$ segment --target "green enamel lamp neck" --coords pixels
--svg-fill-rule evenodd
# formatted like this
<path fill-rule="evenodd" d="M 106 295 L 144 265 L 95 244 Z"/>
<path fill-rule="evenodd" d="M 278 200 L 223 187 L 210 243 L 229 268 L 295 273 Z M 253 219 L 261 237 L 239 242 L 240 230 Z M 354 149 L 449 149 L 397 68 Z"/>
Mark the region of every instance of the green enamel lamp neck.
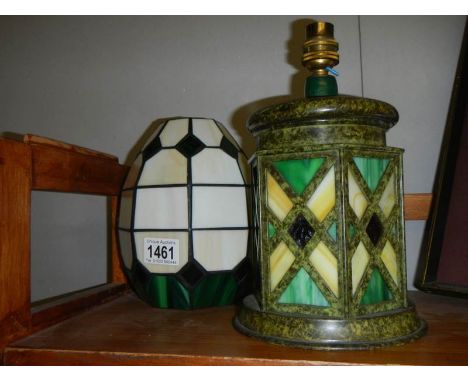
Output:
<path fill-rule="evenodd" d="M 305 97 L 328 96 L 336 96 L 338 93 L 337 83 L 335 77 L 329 74 L 333 67 L 339 63 L 338 44 L 334 37 L 334 29 L 333 24 L 324 22 L 315 22 L 308 25 L 306 31 L 306 39 L 303 48 L 302 64 L 309 70 L 311 75 L 307 78 L 305 86 Z"/>

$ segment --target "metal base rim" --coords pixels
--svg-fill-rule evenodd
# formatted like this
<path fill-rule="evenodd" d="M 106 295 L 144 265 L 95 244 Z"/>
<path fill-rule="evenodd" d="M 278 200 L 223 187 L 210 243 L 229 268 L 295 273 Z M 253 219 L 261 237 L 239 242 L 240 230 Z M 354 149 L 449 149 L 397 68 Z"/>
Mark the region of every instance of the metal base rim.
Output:
<path fill-rule="evenodd" d="M 365 350 L 379 347 L 401 345 L 422 337 L 427 332 L 427 323 L 417 315 L 412 303 L 406 308 L 391 312 L 386 315 L 381 314 L 349 321 L 343 320 L 305 317 L 298 315 L 285 314 L 274 312 L 263 312 L 258 309 L 253 308 L 251 304 L 245 303 L 246 297 L 239 313 L 233 320 L 233 326 L 240 332 L 248 336 L 260 339 L 271 343 L 308 349 L 327 350 Z M 294 336 L 290 336 L 287 325 L 304 322 L 304 328 L 319 328 L 327 324 L 327 322 L 340 323 L 335 331 L 327 333 L 329 338 L 311 338 L 315 329 L 303 331 L 304 336 L 300 338 L 297 334 L 302 332 L 297 330 Z M 384 322 L 394 321 L 398 324 L 408 318 L 412 325 L 404 325 L 386 338 L 368 338 L 365 328 L 369 325 L 377 326 L 377 331 Z M 350 326 L 355 331 L 350 334 Z M 347 339 L 342 338 L 349 334 Z M 260 321 L 256 321 L 260 317 Z"/>

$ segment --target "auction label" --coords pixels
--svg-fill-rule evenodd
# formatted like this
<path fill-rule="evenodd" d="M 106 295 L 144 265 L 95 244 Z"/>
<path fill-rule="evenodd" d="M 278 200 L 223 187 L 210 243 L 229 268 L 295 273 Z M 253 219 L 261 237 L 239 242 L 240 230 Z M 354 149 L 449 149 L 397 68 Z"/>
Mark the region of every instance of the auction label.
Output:
<path fill-rule="evenodd" d="M 148 264 L 175 265 L 179 264 L 179 239 L 153 238 L 144 238 L 144 262 Z"/>

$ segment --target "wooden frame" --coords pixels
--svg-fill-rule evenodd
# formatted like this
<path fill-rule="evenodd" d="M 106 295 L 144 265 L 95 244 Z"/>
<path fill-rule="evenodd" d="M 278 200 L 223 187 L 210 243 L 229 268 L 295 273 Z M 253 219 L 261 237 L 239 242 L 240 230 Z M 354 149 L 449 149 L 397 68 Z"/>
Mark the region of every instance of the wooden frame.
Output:
<path fill-rule="evenodd" d="M 128 167 L 119 164 L 116 157 L 34 135 L 25 135 L 22 142 L 9 139 L 0 139 L 0 354 L 7 344 L 19 338 L 69 317 L 79 311 L 108 300 L 122 293 L 127 289 L 125 278 L 121 270 L 118 254 L 118 246 L 115 226 L 120 188 Z M 103 195 L 110 197 L 111 223 L 111 260 L 110 283 L 66 296 L 32 307 L 30 300 L 30 234 L 31 194 L 32 190 L 43 190 Z"/>
<path fill-rule="evenodd" d="M 426 229 L 423 252 L 420 260 L 417 278 L 417 287 L 425 291 L 464 297 L 468 297 L 468 243 L 466 239 L 466 233 L 468 221 L 468 168 L 467 164 L 468 158 L 468 56 L 468 22 L 465 26 L 465 31 L 452 93 L 445 132 L 434 189 L 434 203 Z"/>

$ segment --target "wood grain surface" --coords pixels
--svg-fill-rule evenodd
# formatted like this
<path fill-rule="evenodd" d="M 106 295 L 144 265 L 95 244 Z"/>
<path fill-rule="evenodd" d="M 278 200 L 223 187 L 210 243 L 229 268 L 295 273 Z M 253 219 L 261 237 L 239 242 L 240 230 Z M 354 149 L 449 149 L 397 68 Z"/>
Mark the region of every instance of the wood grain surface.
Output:
<path fill-rule="evenodd" d="M 234 306 L 186 311 L 156 309 L 148 306 L 132 294 L 125 295 L 113 301 L 16 342 L 5 350 L 5 363 L 11 365 L 315 365 L 370 364 L 393 365 L 468 365 L 468 301 L 449 297 L 410 292 L 410 297 L 416 304 L 419 313 L 428 323 L 429 328 L 426 336 L 409 344 L 364 351 L 321 351 L 287 347 L 271 344 L 242 335 L 233 328 L 232 321 L 236 311 Z"/>
<path fill-rule="evenodd" d="M 416 193 L 412 194 L 405 194 L 404 199 L 404 212 L 405 220 L 427 220 L 429 216 L 432 200 L 432 194 L 426 193 Z"/>
<path fill-rule="evenodd" d="M 30 195 L 31 179 L 31 153 L 29 147 L 15 140 L 0 139 L 0 350 L 9 342 L 28 333 L 30 324 L 30 213 L 31 199 Z"/>

